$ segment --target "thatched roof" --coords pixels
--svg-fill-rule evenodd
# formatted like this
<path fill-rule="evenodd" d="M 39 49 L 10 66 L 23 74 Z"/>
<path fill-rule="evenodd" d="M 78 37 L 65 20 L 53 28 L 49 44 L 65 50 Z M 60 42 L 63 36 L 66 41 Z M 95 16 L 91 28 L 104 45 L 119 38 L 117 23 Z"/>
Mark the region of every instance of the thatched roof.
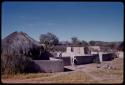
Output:
<path fill-rule="evenodd" d="M 10 55 L 8 54 L 13 55 L 20 55 L 18 54 L 29 56 L 35 56 L 33 57 L 38 56 L 40 56 L 38 55 L 42 52 L 44 52 L 44 50 L 43 46 L 42 46 L 36 41 L 27 35 L 26 33 L 22 32 L 13 32 L 13 33 L 9 35 L 2 40 L 2 54 L 5 54 Z"/>

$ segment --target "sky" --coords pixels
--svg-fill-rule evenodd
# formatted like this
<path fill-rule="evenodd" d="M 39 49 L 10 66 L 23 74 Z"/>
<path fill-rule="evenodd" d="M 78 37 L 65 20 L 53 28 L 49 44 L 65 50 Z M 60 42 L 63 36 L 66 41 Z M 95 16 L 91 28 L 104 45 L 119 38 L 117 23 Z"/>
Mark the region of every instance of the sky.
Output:
<path fill-rule="evenodd" d="M 107 42 L 114 41 L 123 41 L 124 29 L 124 7 L 123 3 L 119 2 L 3 2 L 2 5 L 2 39 L 6 37 L 8 35 L 15 31 L 21 31 L 27 33 L 29 36 L 38 41 L 41 34 L 45 34 L 48 32 L 50 32 L 54 34 L 58 37 L 60 41 L 64 41 L 66 40 L 70 41 L 72 37 L 76 37 L 80 40 L 91 41 L 89 40 L 102 41 L 109 41 Z"/>

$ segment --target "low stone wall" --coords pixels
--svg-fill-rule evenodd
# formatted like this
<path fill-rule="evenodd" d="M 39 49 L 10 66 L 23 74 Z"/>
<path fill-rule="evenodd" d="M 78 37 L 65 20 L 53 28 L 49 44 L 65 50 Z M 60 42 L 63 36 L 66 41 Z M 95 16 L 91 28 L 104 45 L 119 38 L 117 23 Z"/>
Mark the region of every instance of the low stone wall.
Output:
<path fill-rule="evenodd" d="M 75 62 L 76 65 L 85 64 L 93 63 L 94 56 L 92 55 L 88 56 L 75 56 L 76 58 L 76 64 Z"/>
<path fill-rule="evenodd" d="M 31 64 L 27 69 L 28 72 L 43 72 L 47 73 L 58 72 L 63 72 L 64 70 L 64 65 L 62 60 L 58 59 L 53 59 L 51 60 L 33 60 Z"/>
<path fill-rule="evenodd" d="M 102 61 L 109 61 L 113 59 L 115 58 L 113 57 L 115 57 L 113 53 L 103 53 L 102 56 Z M 94 63 L 101 62 L 100 57 L 99 59 L 99 54 L 93 54 L 94 58 Z"/>
<path fill-rule="evenodd" d="M 114 59 L 113 54 L 114 53 L 108 53 L 106 54 L 102 54 L 102 61 L 109 61 Z"/>
<path fill-rule="evenodd" d="M 99 54 L 93 54 L 93 63 L 99 63 L 100 61 Z"/>
<path fill-rule="evenodd" d="M 64 66 L 68 66 L 71 65 L 71 58 L 67 56 L 68 57 L 60 57 L 62 58 L 57 57 L 57 59 L 59 59 L 63 60 Z"/>
<path fill-rule="evenodd" d="M 85 56 L 87 55 L 83 56 L 75 56 L 76 58 L 76 62 L 75 63 L 76 65 L 85 64 L 93 63 L 97 63 L 101 62 L 99 56 L 99 54 L 94 54 L 92 55 L 91 55 L 87 56 L 89 55 Z M 114 53 L 108 53 L 106 54 L 102 54 L 102 61 L 109 61 L 114 59 L 113 54 Z"/>

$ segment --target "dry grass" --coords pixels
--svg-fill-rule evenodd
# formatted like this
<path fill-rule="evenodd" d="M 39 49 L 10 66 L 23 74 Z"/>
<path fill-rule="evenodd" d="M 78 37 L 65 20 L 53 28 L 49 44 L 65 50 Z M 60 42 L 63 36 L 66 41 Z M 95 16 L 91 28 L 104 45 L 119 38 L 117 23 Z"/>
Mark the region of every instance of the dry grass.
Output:
<path fill-rule="evenodd" d="M 98 82 L 101 83 L 122 83 L 123 81 L 123 59 L 117 58 L 119 59 L 116 59 L 111 62 L 104 62 L 101 64 L 112 63 L 112 65 L 116 68 L 112 69 L 103 69 L 105 68 L 96 69 L 96 70 L 91 72 L 92 75 L 93 73 L 93 75 L 101 78 L 102 80 Z"/>
<path fill-rule="evenodd" d="M 13 79 L 14 81 L 14 78 L 16 83 L 18 80 L 24 80 L 25 78 L 25 81 L 18 81 L 21 82 L 30 81 L 32 84 L 32 81 L 35 81 L 37 83 L 42 81 L 43 82 L 48 82 L 48 84 L 50 80 L 52 84 L 53 83 L 85 83 L 98 82 L 96 81 L 87 75 L 86 74 L 85 72 L 81 71 L 72 71 L 74 72 L 63 73 L 65 72 L 59 73 L 44 73 L 30 74 L 32 73 L 28 74 L 19 74 L 12 76 L 12 75 L 8 77 L 4 76 L 2 78 L 6 80 L 11 79 Z"/>
<path fill-rule="evenodd" d="M 55 73 L 21 73 L 23 74 L 10 75 L 2 75 L 2 79 L 11 79 L 9 78 L 14 79 L 26 79 L 33 78 L 44 77 L 48 77 L 53 75 Z"/>
<path fill-rule="evenodd" d="M 62 74 L 58 76 L 53 77 L 46 79 L 49 81 L 53 81 L 55 83 L 90 83 L 95 81 L 96 82 L 94 79 L 89 76 L 84 72 L 80 71 L 74 71 L 76 72 L 71 72 L 67 74 Z"/>

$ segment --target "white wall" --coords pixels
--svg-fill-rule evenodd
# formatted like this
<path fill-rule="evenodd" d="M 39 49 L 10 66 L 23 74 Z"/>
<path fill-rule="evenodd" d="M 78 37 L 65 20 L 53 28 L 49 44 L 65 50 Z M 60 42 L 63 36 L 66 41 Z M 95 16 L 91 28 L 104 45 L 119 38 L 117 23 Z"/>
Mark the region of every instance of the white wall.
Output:
<path fill-rule="evenodd" d="M 69 57 L 79 56 L 83 56 L 84 54 L 84 47 L 73 47 L 73 52 L 71 52 L 71 47 L 67 47 L 66 52 L 61 52 L 57 52 L 57 56 L 59 57 L 60 53 L 62 53 L 62 57 L 65 56 L 63 57 L 68 57 L 71 56 Z"/>
<path fill-rule="evenodd" d="M 91 54 L 98 54 L 98 52 L 96 52 L 92 51 Z"/>
<path fill-rule="evenodd" d="M 123 51 L 119 51 L 118 54 L 119 58 L 124 58 L 124 52 Z"/>

